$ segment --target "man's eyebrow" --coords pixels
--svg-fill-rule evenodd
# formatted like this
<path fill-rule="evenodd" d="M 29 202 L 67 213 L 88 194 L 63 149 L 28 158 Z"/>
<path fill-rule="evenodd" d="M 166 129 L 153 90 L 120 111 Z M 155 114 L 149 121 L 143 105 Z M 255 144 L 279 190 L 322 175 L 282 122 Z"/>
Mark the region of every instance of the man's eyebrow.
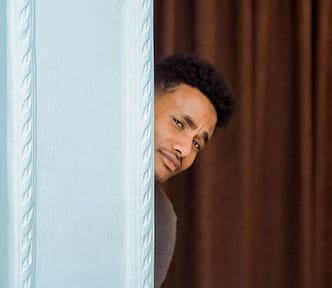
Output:
<path fill-rule="evenodd" d="M 197 128 L 197 125 L 196 124 L 190 116 L 186 114 L 182 115 L 182 116 L 190 127 L 190 128 L 195 129 Z M 208 142 L 208 134 L 205 130 L 203 133 L 203 137 L 205 144 Z"/>
<path fill-rule="evenodd" d="M 189 115 L 185 114 L 181 116 L 186 120 L 187 124 L 191 127 L 189 128 L 196 129 L 197 127 L 197 125 L 196 124 Z"/>

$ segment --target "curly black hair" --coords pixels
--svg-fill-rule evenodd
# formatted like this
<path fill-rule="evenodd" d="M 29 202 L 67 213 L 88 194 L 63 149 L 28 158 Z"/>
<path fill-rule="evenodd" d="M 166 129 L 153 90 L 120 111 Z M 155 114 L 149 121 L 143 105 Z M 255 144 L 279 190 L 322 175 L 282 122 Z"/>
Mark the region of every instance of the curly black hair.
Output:
<path fill-rule="evenodd" d="M 194 55 L 178 53 L 162 59 L 155 64 L 155 74 L 154 78 L 155 88 L 163 91 L 167 91 L 181 84 L 187 84 L 200 90 L 210 101 L 213 105 L 217 113 L 217 122 L 216 126 L 224 126 L 229 119 L 234 109 L 235 102 L 224 79 L 217 71 L 215 67 L 199 57 Z"/>

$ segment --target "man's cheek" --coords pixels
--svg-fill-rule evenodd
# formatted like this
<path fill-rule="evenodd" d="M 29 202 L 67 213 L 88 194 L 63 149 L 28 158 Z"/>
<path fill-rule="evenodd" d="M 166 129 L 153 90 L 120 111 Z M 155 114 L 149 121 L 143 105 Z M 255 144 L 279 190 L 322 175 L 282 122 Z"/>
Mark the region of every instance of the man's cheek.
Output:
<path fill-rule="evenodd" d="M 181 170 L 181 172 L 186 170 L 190 168 L 193 164 L 194 163 L 194 159 L 191 160 L 187 159 L 188 161 L 183 163 Z"/>

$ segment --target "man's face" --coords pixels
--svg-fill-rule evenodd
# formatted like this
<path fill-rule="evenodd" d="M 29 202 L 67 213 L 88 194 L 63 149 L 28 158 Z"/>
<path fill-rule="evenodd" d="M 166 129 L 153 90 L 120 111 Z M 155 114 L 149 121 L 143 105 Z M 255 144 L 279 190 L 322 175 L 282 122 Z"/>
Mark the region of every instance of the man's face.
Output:
<path fill-rule="evenodd" d="M 201 151 L 213 135 L 217 120 L 217 115 L 215 110 L 208 98 L 197 89 L 185 84 L 180 84 L 167 92 L 156 90 L 155 103 L 155 176 L 157 182 L 164 182 L 170 177 L 189 168 L 193 163 L 199 151 Z"/>

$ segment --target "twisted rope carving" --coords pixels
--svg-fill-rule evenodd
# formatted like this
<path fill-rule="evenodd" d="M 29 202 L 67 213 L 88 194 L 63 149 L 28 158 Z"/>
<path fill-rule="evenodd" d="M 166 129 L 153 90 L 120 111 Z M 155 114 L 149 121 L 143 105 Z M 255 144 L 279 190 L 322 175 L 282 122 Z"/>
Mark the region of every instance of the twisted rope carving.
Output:
<path fill-rule="evenodd" d="M 152 253 L 153 243 L 153 215 L 151 207 L 152 207 L 153 177 L 153 173 L 151 172 L 152 158 L 152 144 L 153 138 L 151 121 L 151 117 L 153 113 L 152 100 L 152 81 L 151 70 L 152 64 L 151 37 L 152 17 L 151 13 L 152 9 L 150 0 L 143 0 L 141 4 L 141 15 L 143 21 L 141 27 L 142 42 L 141 45 L 141 52 L 143 63 L 141 75 L 142 77 L 142 120 L 143 128 L 141 137 L 142 143 L 142 165 L 143 169 L 142 178 L 142 190 L 143 192 L 141 202 L 142 215 L 141 219 L 142 235 L 142 258 L 143 275 L 141 288 L 153 287 L 152 281 L 153 277 L 152 273 L 153 269 L 153 257 Z"/>
<path fill-rule="evenodd" d="M 34 234 L 35 210 L 33 182 L 33 166 L 34 168 L 33 158 L 33 101 L 35 73 L 34 72 L 33 29 L 33 0 L 21 0 L 16 2 L 17 11 L 16 24 L 18 50 L 19 72 L 19 93 L 20 123 L 19 121 L 20 131 L 19 140 L 21 153 L 20 158 L 20 194 L 21 198 L 20 207 L 20 252 L 19 250 L 20 260 L 20 287 L 25 288 L 31 288 L 34 284 L 34 251 L 35 243 Z"/>

